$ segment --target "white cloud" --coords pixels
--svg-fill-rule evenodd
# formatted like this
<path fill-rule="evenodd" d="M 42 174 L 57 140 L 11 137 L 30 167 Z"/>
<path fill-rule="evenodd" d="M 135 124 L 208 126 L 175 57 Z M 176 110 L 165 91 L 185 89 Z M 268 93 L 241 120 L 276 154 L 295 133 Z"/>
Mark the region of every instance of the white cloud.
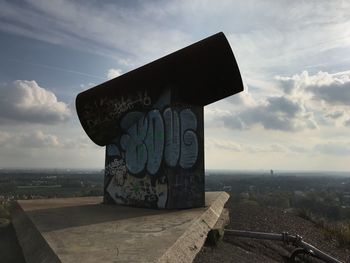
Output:
<path fill-rule="evenodd" d="M 22 136 L 17 137 L 18 142 L 17 142 L 20 147 L 37 148 L 45 147 L 43 148 L 52 147 L 58 147 L 62 146 L 57 136 L 49 134 L 45 134 L 41 131 L 37 131 L 29 133 L 25 134 L 20 135 Z"/>
<path fill-rule="evenodd" d="M 58 101 L 54 93 L 41 87 L 34 81 L 21 80 L 17 80 L 8 84 L 0 84 L 0 90 L 1 94 L 0 101 L 0 120 L 2 123 L 7 122 L 26 122 L 31 123 L 54 124 L 68 120 L 71 114 L 67 104 L 63 102 Z"/>
<path fill-rule="evenodd" d="M 344 126 L 346 120 L 350 118 L 350 71 L 339 72 L 337 73 L 319 72 L 313 75 L 308 73 L 308 71 L 304 71 L 300 74 L 296 74 L 290 77 L 285 77 L 277 76 L 276 78 L 278 87 L 282 90 L 288 98 L 295 100 L 304 106 L 304 108 L 313 113 L 318 123 L 326 125 L 335 125 L 338 127 Z"/>
<path fill-rule="evenodd" d="M 243 91 L 226 99 L 226 101 L 231 103 L 232 105 L 232 106 L 240 108 L 243 107 L 252 107 L 256 106 L 258 102 L 254 99 L 251 93 L 246 90 Z"/>
<path fill-rule="evenodd" d="M 236 143 L 231 140 L 220 139 L 216 138 L 207 138 L 205 142 L 205 147 L 209 149 L 213 147 L 221 149 L 235 152 L 239 152 L 243 150 L 241 145 L 240 145 Z"/>
<path fill-rule="evenodd" d="M 238 62 L 247 91 L 205 108 L 206 136 L 216 139 L 208 145 L 213 148 L 213 166 L 225 165 L 236 168 L 245 163 L 247 167 L 258 166 L 260 161 L 266 168 L 277 162 L 286 167 L 303 169 L 296 164 L 307 167 L 330 164 L 324 159 L 310 161 L 308 154 L 333 151 L 326 141 L 331 138 L 340 142 L 340 137 L 347 137 L 350 125 L 349 90 L 349 72 L 331 73 L 348 69 L 349 59 L 343 56 L 350 52 L 350 40 L 349 3 L 341 0 L 329 1 L 316 0 L 304 1 L 270 1 L 248 0 L 239 2 L 227 0 L 216 2 L 207 0 L 149 1 L 121 1 L 117 3 L 89 1 L 83 3 L 65 0 L 26 0 L 20 4 L 14 1 L 6 1 L 1 4 L 0 15 L 0 30 L 84 51 L 106 55 L 117 60 L 105 77 L 112 78 L 131 69 L 176 50 L 219 31 L 223 31 L 228 38 Z M 35 96 L 22 95 L 22 86 L 30 86 L 31 91 L 37 90 L 34 84 L 22 83 L 18 86 L 11 84 L 5 89 L 1 86 L 2 94 L 7 94 L 13 85 L 19 100 L 0 98 L 0 124 L 7 122 L 28 123 L 18 126 L 25 130 L 29 123 L 57 123 L 69 118 L 68 108 L 54 96 L 41 96 L 39 92 L 32 92 Z M 12 141 L 23 147 L 33 147 L 38 144 L 59 149 L 60 155 L 72 164 L 76 159 L 78 149 L 90 149 L 81 152 L 97 151 L 75 119 L 74 128 L 68 123 L 58 126 L 46 126 L 41 133 L 31 132 L 14 135 L 10 132 L 0 132 L 0 146 Z M 341 167 L 349 167 L 344 155 L 333 158 L 342 159 Z M 95 157 L 93 152 L 87 162 L 85 158 L 82 166 L 94 162 Z M 45 152 L 43 148 L 29 148 L 32 152 L 39 151 Z M 103 164 L 103 149 L 99 149 L 101 154 L 99 163 Z M 237 154 L 220 153 L 220 148 Z M 283 154 L 292 154 L 293 158 L 283 158 Z M 277 75 L 277 85 L 270 80 Z M 80 89 L 88 89 L 90 85 L 83 85 Z M 305 69 L 310 71 L 292 75 Z M 54 106 L 48 106 L 50 101 L 55 101 Z M 63 127 L 55 136 L 57 127 Z M 332 166 L 336 168 L 337 164 L 333 159 Z M 67 132 L 74 129 L 74 136 Z M 3 151 L 2 160 L 8 152 Z M 231 161 L 232 155 L 237 162 Z M 80 139 L 79 134 L 86 137 Z"/>
<path fill-rule="evenodd" d="M 27 0 L 25 4 L 18 4 L 10 2 L 1 3 L 0 15 L 1 19 L 0 30 L 34 38 L 51 43 L 87 50 L 91 52 L 115 57 L 122 65 L 134 66 L 156 58 L 182 47 L 184 42 L 189 43 L 189 37 L 179 29 L 162 26 L 162 19 L 166 19 L 166 11 L 162 14 L 163 8 L 154 3 L 148 4 L 141 2 L 130 4 L 126 2 L 119 2 L 115 4 L 104 2 L 98 5 L 91 2 L 78 3 L 66 0 L 54 0 L 49 2 L 42 0 Z"/>
<path fill-rule="evenodd" d="M 333 111 L 335 112 L 331 112 L 324 116 L 332 119 L 337 119 L 343 117 L 344 115 L 344 111 Z"/>
<path fill-rule="evenodd" d="M 159 57 L 209 35 L 222 30 L 226 33 L 242 67 L 244 76 L 249 76 L 263 68 L 277 69 L 282 65 L 302 63 L 306 61 L 312 64 L 321 62 L 313 56 L 332 49 L 347 46 L 350 42 L 349 22 L 347 18 L 349 4 L 343 1 L 282 2 L 250 0 L 241 2 L 224 0 L 219 2 L 205 1 L 144 1 L 111 3 L 105 1 L 98 4 L 92 1 L 82 3 L 65 0 L 27 0 L 25 4 L 6 1 L 2 4 L 0 12 L 1 21 L 0 30 L 30 37 L 53 43 L 105 54 L 116 58 L 122 66 L 132 67 Z M 331 64 L 339 57 L 330 57 Z"/>
<path fill-rule="evenodd" d="M 319 72 L 315 74 L 309 74 L 307 70 L 301 73 L 290 76 L 277 76 L 274 78 L 278 87 L 273 95 L 266 94 L 263 96 L 246 91 L 228 98 L 226 107 L 218 108 L 211 108 L 206 110 L 206 116 L 213 125 L 205 125 L 208 127 L 217 126 L 220 122 L 227 128 L 238 130 L 248 130 L 258 128 L 291 132 L 300 132 L 306 130 L 312 130 L 324 126 L 342 127 L 347 126 L 350 118 L 350 71 L 347 71 L 335 73 Z M 269 86 L 260 88 L 262 89 L 271 90 Z"/>
<path fill-rule="evenodd" d="M 279 83 L 281 89 L 288 94 L 295 95 L 305 96 L 306 95 L 311 96 L 315 100 L 322 101 L 331 104 L 338 104 L 343 105 L 350 106 L 350 71 L 341 72 L 333 74 L 326 72 L 321 71 L 313 75 L 309 75 L 308 71 L 304 71 L 300 74 L 296 74 L 291 77 L 285 77 L 277 76 L 276 78 Z"/>
<path fill-rule="evenodd" d="M 122 70 L 120 69 L 116 69 L 112 68 L 110 69 L 109 69 L 107 73 L 107 77 L 108 79 L 112 79 L 118 77 L 122 74 Z"/>
<path fill-rule="evenodd" d="M 25 148 L 51 148 L 62 147 L 62 143 L 61 143 L 56 135 L 47 134 L 39 130 L 35 131 L 29 131 L 25 133 L 14 133 L 4 132 L 0 131 L 0 146 L 7 148 L 18 148 L 16 147 Z"/>

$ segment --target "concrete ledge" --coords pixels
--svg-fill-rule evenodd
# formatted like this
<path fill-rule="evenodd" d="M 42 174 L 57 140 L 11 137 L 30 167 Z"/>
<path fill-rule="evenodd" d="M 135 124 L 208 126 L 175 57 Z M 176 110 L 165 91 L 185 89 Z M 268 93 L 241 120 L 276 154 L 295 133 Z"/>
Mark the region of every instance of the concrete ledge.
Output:
<path fill-rule="evenodd" d="M 13 215 L 13 223 L 25 258 L 27 262 L 110 262 L 192 262 L 204 243 L 208 232 L 213 228 L 217 221 L 229 196 L 226 192 L 206 192 L 206 207 L 182 210 L 155 210 L 112 205 L 103 205 L 101 197 L 71 198 L 28 200 L 18 201 L 14 208 Z"/>
<path fill-rule="evenodd" d="M 12 222 L 16 232 L 17 238 L 19 242 L 23 252 L 24 257 L 27 263 L 31 263 L 40 262 L 47 263 L 51 262 L 55 263 L 59 263 L 60 261 L 57 256 L 37 229 L 34 224 L 26 214 L 17 202 L 12 205 Z"/>
<path fill-rule="evenodd" d="M 214 227 L 220 216 L 223 210 L 225 204 L 229 197 L 229 195 L 225 192 L 206 192 L 206 203 L 207 209 L 200 215 L 196 218 L 194 218 L 192 223 L 186 230 L 166 252 L 161 257 L 157 262 L 173 262 L 171 263 L 192 262 L 196 255 L 201 249 L 206 239 L 208 232 Z"/>

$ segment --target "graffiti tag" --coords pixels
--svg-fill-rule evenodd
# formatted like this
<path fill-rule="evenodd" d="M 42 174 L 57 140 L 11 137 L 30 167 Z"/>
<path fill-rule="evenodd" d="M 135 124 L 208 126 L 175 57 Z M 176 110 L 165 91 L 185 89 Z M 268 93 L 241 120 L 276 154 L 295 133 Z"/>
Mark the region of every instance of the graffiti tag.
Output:
<path fill-rule="evenodd" d="M 123 95 L 119 98 L 112 99 L 109 97 L 104 97 L 90 104 L 86 104 L 82 113 L 82 117 L 86 120 L 86 124 L 89 130 L 106 122 L 108 122 L 119 118 L 122 114 L 126 112 L 134 109 L 136 105 L 147 106 L 151 105 L 151 98 L 148 96 L 147 91 L 137 93 L 135 96 L 131 96 L 126 98 Z"/>
<path fill-rule="evenodd" d="M 149 174 L 153 175 L 157 173 L 164 157 L 165 162 L 169 167 L 174 167 L 178 164 L 185 169 L 191 168 L 196 162 L 198 155 L 198 140 L 196 132 L 197 128 L 197 121 L 196 116 L 191 109 L 184 109 L 179 112 L 169 107 L 161 114 L 159 110 L 151 110 L 145 115 L 139 112 L 131 112 L 125 115 L 121 122 L 121 127 L 125 133 L 120 140 L 120 144 L 125 154 L 125 161 L 128 171 L 133 174 L 137 174 L 146 170 Z M 136 121 L 135 116 L 142 116 Z"/>

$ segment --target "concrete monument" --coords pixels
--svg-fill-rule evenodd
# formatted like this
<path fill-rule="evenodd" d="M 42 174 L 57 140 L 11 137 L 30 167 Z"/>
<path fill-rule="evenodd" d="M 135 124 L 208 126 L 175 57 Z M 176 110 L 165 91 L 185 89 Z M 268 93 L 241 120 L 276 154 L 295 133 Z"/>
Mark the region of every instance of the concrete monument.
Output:
<path fill-rule="evenodd" d="M 170 209 L 200 207 L 205 205 L 204 180 L 204 145 L 203 106 L 242 91 L 243 85 L 237 64 L 229 44 L 223 33 L 219 33 L 155 61 L 81 93 L 77 96 L 76 103 L 77 112 L 82 126 L 92 141 L 101 146 L 106 146 L 104 197 L 104 203 L 113 203 L 139 207 L 162 208 Z"/>

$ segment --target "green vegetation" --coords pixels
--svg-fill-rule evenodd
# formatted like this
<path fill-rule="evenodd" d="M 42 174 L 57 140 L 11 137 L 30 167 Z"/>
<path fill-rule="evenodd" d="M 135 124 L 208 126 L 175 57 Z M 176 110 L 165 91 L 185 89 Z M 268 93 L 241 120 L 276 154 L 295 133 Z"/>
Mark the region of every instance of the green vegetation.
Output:
<path fill-rule="evenodd" d="M 206 184 L 207 190 L 223 190 L 230 189 L 231 202 L 242 205 L 252 205 L 264 207 L 272 207 L 295 213 L 299 216 L 313 223 L 319 228 L 323 230 L 326 239 L 336 241 L 340 247 L 350 248 L 350 176 L 345 176 L 310 174 L 292 174 L 292 173 L 280 175 L 258 174 L 238 174 L 234 175 L 226 173 L 227 174 L 212 174 L 206 177 Z"/>
<path fill-rule="evenodd" d="M 100 172 L 58 172 L 54 171 L 40 172 L 12 171 L 6 171 L 1 173 L 0 174 L 0 203 L 2 198 L 6 200 L 17 199 L 50 198 L 61 197 L 84 196 L 90 196 L 92 195 L 97 196 L 103 194 L 103 174 Z"/>
<path fill-rule="evenodd" d="M 325 238 L 336 241 L 342 247 L 350 247 L 350 175 L 342 176 L 331 174 L 323 174 L 322 176 L 318 173 L 313 174 L 291 173 L 280 175 L 265 173 L 211 173 L 206 179 L 206 191 L 228 191 L 231 196 L 231 201 L 249 206 L 273 207 L 291 212 L 295 212 L 301 217 L 312 222 L 318 227 L 324 230 Z M 103 194 L 103 173 L 99 172 L 59 171 L 34 172 L 16 171 L 0 171 L 0 218 L 10 219 L 9 201 L 15 199 L 51 198 L 60 197 L 87 196 L 98 196 Z"/>
<path fill-rule="evenodd" d="M 302 208 L 304 209 L 298 209 L 298 215 L 303 218 L 312 222 L 319 228 L 321 228 L 324 232 L 325 238 L 328 240 L 335 240 L 338 244 L 338 246 L 343 247 L 350 247 L 350 221 L 336 222 L 336 223 L 328 220 L 328 219 L 314 215 L 310 210 Z"/>
<path fill-rule="evenodd" d="M 10 207 L 9 203 L 2 203 L 4 204 L 0 204 L 0 218 L 10 219 Z"/>

